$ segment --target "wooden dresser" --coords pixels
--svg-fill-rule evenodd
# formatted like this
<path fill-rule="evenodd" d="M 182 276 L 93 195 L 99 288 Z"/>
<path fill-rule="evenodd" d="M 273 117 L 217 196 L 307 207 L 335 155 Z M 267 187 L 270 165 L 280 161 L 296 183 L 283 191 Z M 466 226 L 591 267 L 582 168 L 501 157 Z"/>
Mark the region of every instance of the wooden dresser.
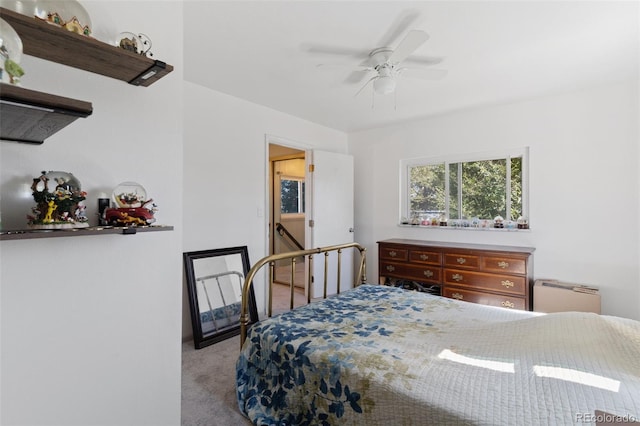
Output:
<path fill-rule="evenodd" d="M 524 310 L 532 310 L 533 260 L 534 248 L 491 245 L 451 243 L 405 239 L 390 239 L 379 242 L 379 282 L 385 284 L 399 280 L 408 280 L 430 285 L 440 284 L 442 296 L 471 302 Z"/>

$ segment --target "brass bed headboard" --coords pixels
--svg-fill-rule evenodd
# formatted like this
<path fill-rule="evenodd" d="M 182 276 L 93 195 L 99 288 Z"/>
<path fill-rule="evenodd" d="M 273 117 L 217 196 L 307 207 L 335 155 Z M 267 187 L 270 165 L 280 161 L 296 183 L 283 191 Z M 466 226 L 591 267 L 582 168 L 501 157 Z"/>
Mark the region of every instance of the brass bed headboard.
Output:
<path fill-rule="evenodd" d="M 323 298 L 327 298 L 329 256 L 329 252 L 337 252 L 337 272 L 336 277 L 337 293 L 340 293 L 341 260 L 342 250 L 351 248 L 360 252 L 360 258 L 358 272 L 354 278 L 353 287 L 366 282 L 366 248 L 357 243 L 346 243 L 337 245 L 271 255 L 263 258 L 253 265 L 245 279 L 242 292 L 242 299 L 240 320 L 241 334 L 241 345 L 245 341 L 250 320 L 248 309 L 249 292 L 255 275 L 264 265 L 269 264 L 268 296 L 268 317 L 272 317 L 272 289 L 274 282 L 274 270 L 276 261 L 283 260 L 291 260 L 290 291 L 290 310 L 294 305 L 294 281 L 296 269 L 296 259 L 300 257 L 307 258 L 308 275 L 307 292 L 307 303 L 311 303 L 311 297 L 313 262 L 313 254 L 325 253 L 324 266 L 324 284 Z"/>

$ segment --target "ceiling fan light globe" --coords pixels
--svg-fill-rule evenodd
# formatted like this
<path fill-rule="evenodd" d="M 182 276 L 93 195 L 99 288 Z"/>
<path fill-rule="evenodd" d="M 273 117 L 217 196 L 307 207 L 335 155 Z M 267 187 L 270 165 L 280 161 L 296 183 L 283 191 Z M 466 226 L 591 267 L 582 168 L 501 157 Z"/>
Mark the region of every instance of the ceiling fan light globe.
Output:
<path fill-rule="evenodd" d="M 383 95 L 389 94 L 394 92 L 396 86 L 396 82 L 394 78 L 386 76 L 383 76 L 376 79 L 373 83 L 373 88 L 376 93 Z"/>

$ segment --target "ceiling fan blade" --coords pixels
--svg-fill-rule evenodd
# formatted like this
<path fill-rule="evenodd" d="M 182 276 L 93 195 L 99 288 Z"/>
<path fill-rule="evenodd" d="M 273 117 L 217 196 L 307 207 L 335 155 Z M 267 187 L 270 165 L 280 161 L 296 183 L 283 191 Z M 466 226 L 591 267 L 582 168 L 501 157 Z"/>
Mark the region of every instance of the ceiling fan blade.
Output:
<path fill-rule="evenodd" d="M 390 47 L 396 44 L 398 39 L 408 28 L 413 27 L 420 16 L 420 12 L 415 9 L 409 9 L 402 12 L 394 21 L 390 27 L 380 40 L 378 46 Z"/>
<path fill-rule="evenodd" d="M 313 45 L 306 43 L 300 46 L 301 49 L 310 53 L 324 54 L 331 55 L 336 55 L 349 56 L 360 59 L 366 59 L 369 53 L 361 49 L 338 46 L 317 45 L 315 44 Z"/>
<path fill-rule="evenodd" d="M 429 36 L 426 32 L 419 30 L 411 30 L 397 47 L 391 55 L 389 59 L 389 62 L 396 64 L 401 62 L 415 51 L 419 47 L 428 40 Z"/>
<path fill-rule="evenodd" d="M 336 69 L 343 69 L 355 71 L 372 71 L 376 70 L 372 67 L 356 65 L 351 64 L 337 63 L 320 63 L 315 65 L 317 68 Z"/>
<path fill-rule="evenodd" d="M 429 80 L 436 80 L 444 78 L 448 74 L 447 70 L 440 69 L 426 68 L 402 68 L 397 72 L 403 77 L 414 78 L 418 79 Z"/>
<path fill-rule="evenodd" d="M 369 70 L 364 69 L 362 70 L 355 70 L 353 71 L 345 78 L 344 83 L 351 84 L 355 84 L 359 83 L 366 77 Z"/>
<path fill-rule="evenodd" d="M 379 77 L 377 75 L 372 77 L 358 90 L 354 96 L 355 97 L 357 97 L 369 84 L 370 83 L 377 78 Z"/>
<path fill-rule="evenodd" d="M 404 59 L 403 64 L 429 65 L 433 65 L 440 64 L 446 57 L 428 56 L 410 56 Z"/>
<path fill-rule="evenodd" d="M 317 68 L 328 69 L 335 69 L 343 71 L 350 71 L 348 76 L 345 78 L 344 83 L 351 84 L 355 84 L 359 83 L 366 77 L 368 72 L 375 71 L 375 68 L 364 66 L 357 66 L 345 64 L 325 64 L 321 63 L 316 65 Z"/>

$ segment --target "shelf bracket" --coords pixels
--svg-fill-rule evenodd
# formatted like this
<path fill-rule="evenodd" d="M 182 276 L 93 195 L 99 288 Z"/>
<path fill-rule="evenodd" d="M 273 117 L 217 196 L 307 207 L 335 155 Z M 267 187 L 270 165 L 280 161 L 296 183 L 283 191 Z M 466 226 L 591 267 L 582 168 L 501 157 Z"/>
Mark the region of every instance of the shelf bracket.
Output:
<path fill-rule="evenodd" d="M 129 82 L 129 84 L 136 85 L 136 86 L 145 85 L 146 81 L 162 71 L 166 71 L 167 65 L 164 61 L 155 60 L 154 64 L 146 70 Z"/>

